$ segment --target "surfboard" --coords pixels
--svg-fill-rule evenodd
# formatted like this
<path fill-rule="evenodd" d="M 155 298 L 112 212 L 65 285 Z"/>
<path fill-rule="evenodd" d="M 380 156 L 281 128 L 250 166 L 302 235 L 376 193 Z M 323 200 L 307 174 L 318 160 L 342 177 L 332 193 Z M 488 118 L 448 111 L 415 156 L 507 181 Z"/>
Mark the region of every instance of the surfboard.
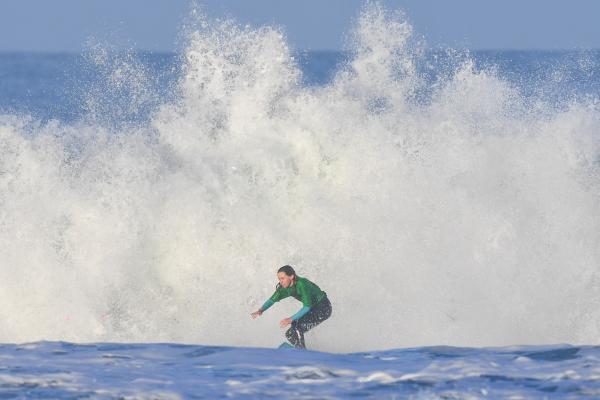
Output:
<path fill-rule="evenodd" d="M 287 342 L 284 342 L 280 344 L 278 348 L 281 349 L 295 348 L 294 346 Z"/>

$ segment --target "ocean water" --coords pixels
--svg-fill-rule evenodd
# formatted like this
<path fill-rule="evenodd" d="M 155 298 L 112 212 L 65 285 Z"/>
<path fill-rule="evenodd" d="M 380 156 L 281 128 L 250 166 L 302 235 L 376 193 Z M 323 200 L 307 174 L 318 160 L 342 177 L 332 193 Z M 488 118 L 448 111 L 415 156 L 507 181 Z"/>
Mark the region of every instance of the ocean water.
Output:
<path fill-rule="evenodd" d="M 259 348 L 188 345 L 171 343 L 161 344 L 134 344 L 112 343 L 78 344 L 59 342 L 38 342 L 29 344 L 1 346 L 0 389 L 3 398 L 45 398 L 210 399 L 227 398 L 330 399 L 365 398 L 388 399 L 509 399 L 597 398 L 600 394 L 599 367 L 599 347 L 547 346 L 530 346 L 479 349 L 437 346 L 342 354 L 289 349 L 285 350 Z"/>
<path fill-rule="evenodd" d="M 311 52 L 291 50 L 283 32 L 271 27 L 250 27 L 202 18 L 188 27 L 186 48 L 174 55 L 112 50 L 110 45 L 92 45 L 80 54 L 0 54 L 0 343 L 0 394 L 5 397 L 180 398 L 248 397 L 305 398 L 545 398 L 598 396 L 600 315 L 600 51 L 468 51 L 460 49 L 429 50 L 400 13 L 373 5 L 366 7 L 349 36 L 348 52 Z M 276 268 L 287 263 L 326 290 L 333 304 L 333 317 L 306 335 L 310 351 L 275 350 L 284 337 L 277 322 L 299 309 L 294 301 L 282 301 L 255 321 L 248 316 L 274 291 Z"/>

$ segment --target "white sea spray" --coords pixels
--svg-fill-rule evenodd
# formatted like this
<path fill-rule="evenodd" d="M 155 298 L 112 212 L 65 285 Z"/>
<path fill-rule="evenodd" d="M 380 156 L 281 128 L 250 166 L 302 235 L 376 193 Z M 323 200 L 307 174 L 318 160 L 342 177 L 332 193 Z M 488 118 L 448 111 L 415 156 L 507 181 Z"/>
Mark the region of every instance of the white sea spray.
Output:
<path fill-rule="evenodd" d="M 277 321 L 298 307 L 294 302 L 277 305 L 256 322 L 248 317 L 273 291 L 277 267 L 288 263 L 326 290 L 334 307 L 333 316 L 306 339 L 319 349 L 345 351 L 431 344 L 494 345 L 537 343 L 596 343 L 599 332 L 600 196 L 599 146 L 600 111 L 596 100 L 574 101 L 557 109 L 543 101 L 525 100 L 518 88 L 466 59 L 422 101 L 418 95 L 428 83 L 414 66 L 424 55 L 404 17 L 372 4 L 364 10 L 353 33 L 354 56 L 338 70 L 330 85 L 308 88 L 301 85 L 300 72 L 282 32 L 276 28 L 239 27 L 235 22 L 202 20 L 190 32 L 175 100 L 164 103 L 145 126 L 101 124 L 106 102 L 93 98 L 86 104 L 93 119 L 72 124 L 40 123 L 10 114 L 0 118 L 0 341 L 13 342 L 52 339 L 75 341 L 171 341 L 209 344 L 273 346 L 281 340 Z M 141 71 L 128 90 L 147 95 Z M 135 76 L 135 65 L 127 65 L 126 76 Z"/>

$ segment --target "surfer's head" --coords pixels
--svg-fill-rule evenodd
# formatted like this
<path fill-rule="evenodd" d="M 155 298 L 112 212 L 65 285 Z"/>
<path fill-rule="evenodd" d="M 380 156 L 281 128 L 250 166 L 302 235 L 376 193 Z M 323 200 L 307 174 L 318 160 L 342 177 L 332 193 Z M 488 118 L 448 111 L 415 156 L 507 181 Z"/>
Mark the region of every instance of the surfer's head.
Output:
<path fill-rule="evenodd" d="M 291 266 L 287 265 L 286 265 L 278 269 L 277 275 L 279 282 L 279 283 L 283 288 L 287 288 L 293 284 L 296 278 L 296 274 L 294 270 Z"/>

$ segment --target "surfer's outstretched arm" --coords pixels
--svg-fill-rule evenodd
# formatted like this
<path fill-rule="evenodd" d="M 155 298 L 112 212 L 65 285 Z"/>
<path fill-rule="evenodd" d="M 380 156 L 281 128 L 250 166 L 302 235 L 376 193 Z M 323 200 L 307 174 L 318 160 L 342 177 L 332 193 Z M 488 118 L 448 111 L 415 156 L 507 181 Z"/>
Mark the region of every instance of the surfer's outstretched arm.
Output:
<path fill-rule="evenodd" d="M 272 299 L 268 299 L 260 308 L 259 311 L 261 311 L 261 313 L 265 311 L 269 308 L 275 303 Z"/>
<path fill-rule="evenodd" d="M 269 308 L 274 304 L 274 301 L 273 300 L 269 298 L 259 309 L 251 314 L 252 318 L 254 319 L 261 315 L 265 311 Z"/>

